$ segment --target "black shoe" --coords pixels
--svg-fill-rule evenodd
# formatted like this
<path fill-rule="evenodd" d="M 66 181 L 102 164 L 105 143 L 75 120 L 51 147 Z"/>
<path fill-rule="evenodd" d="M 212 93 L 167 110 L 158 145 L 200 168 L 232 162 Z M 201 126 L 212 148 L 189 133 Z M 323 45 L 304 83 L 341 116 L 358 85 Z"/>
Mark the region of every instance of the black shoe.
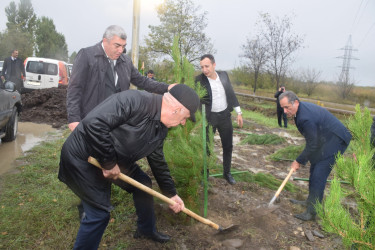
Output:
<path fill-rule="evenodd" d="M 149 235 L 144 234 L 140 232 L 138 231 L 140 230 L 136 230 L 136 232 L 134 234 L 134 238 L 143 238 L 150 239 L 157 242 L 161 243 L 165 243 L 169 241 L 170 240 L 170 236 L 163 234 L 159 232 L 154 232 Z"/>
<path fill-rule="evenodd" d="M 307 201 L 303 201 L 294 199 L 290 199 L 289 201 L 294 204 L 296 204 L 301 205 L 306 207 L 307 205 Z"/>
<path fill-rule="evenodd" d="M 230 173 L 226 174 L 224 174 L 224 178 L 226 179 L 229 184 L 234 185 L 236 182 Z"/>
<path fill-rule="evenodd" d="M 305 221 L 315 220 L 315 214 L 313 214 L 307 211 L 306 211 L 303 213 L 294 215 L 294 217 L 299 219 Z"/>

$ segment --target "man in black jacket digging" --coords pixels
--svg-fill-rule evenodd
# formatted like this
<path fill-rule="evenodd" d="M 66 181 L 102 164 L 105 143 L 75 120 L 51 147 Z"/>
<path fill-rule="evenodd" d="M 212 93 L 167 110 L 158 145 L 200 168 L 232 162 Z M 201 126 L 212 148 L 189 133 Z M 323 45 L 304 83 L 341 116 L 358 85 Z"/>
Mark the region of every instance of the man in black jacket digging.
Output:
<path fill-rule="evenodd" d="M 128 192 L 132 193 L 137 215 L 137 229 L 134 235 L 135 238 L 146 237 L 158 242 L 167 242 L 171 237 L 158 232 L 155 225 L 155 217 L 152 196 L 117 179 L 121 172 L 147 186 L 151 187 L 151 179 L 136 163 L 136 161 L 150 154 L 163 143 L 169 128 L 185 124 L 188 117 L 195 122 L 195 113 L 199 106 L 199 97 L 192 89 L 185 85 L 181 84 L 175 86 L 167 93 L 162 96 L 134 90 L 125 91 L 111 96 L 90 112 L 80 123 L 64 143 L 61 153 L 59 179 L 66 184 L 82 200 L 85 216 L 81 221 L 75 244 L 73 249 L 97 249 L 110 217 L 110 212 L 113 208 L 110 203 L 111 189 L 112 182 Z M 177 194 L 175 187 L 167 166 L 151 166 L 152 171 L 163 193 L 177 203 L 169 207 L 176 213 L 181 211 L 184 207 L 184 203 Z M 105 170 L 101 170 L 87 162 L 89 156 L 94 156 Z"/>

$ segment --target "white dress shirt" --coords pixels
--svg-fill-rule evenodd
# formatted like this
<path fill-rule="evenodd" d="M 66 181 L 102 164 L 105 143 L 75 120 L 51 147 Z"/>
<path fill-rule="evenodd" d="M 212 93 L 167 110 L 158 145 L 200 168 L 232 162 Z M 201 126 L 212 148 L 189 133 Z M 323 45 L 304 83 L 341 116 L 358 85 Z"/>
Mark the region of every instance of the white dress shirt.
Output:
<path fill-rule="evenodd" d="M 217 77 L 216 80 L 209 78 L 208 78 L 210 85 L 212 93 L 212 105 L 211 112 L 219 112 L 224 111 L 227 107 L 228 105 L 225 91 L 222 83 L 216 71 L 215 73 Z M 239 106 L 235 107 L 234 108 L 237 113 L 237 114 L 242 112 Z"/>

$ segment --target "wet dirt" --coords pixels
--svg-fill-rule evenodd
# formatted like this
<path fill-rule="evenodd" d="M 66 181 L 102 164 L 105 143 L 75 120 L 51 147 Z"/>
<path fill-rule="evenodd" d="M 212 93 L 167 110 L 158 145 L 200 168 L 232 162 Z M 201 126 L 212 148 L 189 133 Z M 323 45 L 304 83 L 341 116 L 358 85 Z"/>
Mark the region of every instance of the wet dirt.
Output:
<path fill-rule="evenodd" d="M 307 182 L 289 180 L 300 187 L 302 191 L 295 193 L 289 193 L 286 189 L 282 191 L 276 208 L 266 212 L 267 205 L 276 192 L 256 184 L 238 181 L 236 185 L 229 185 L 223 178 L 209 177 L 208 206 L 208 219 L 224 227 L 232 224 L 239 225 L 237 229 L 224 234 L 218 234 L 216 230 L 198 222 L 187 225 L 173 223 L 171 217 L 176 216 L 169 210 L 167 205 L 155 202 L 158 230 L 172 236 L 171 241 L 165 244 L 160 244 L 144 239 L 134 239 L 125 225 L 123 229 L 122 241 L 127 242 L 131 249 L 294 249 L 335 249 L 343 249 L 342 243 L 338 236 L 325 233 L 320 227 L 319 222 L 303 222 L 293 217 L 294 214 L 303 212 L 304 208 L 290 203 L 289 198 L 295 198 L 300 199 L 307 196 Z M 274 162 L 267 160 L 267 156 L 282 148 L 292 144 L 298 145 L 304 142 L 303 138 L 290 136 L 284 129 L 270 129 L 251 122 L 245 121 L 251 129 L 234 130 L 246 133 L 255 133 L 259 134 L 274 133 L 285 137 L 288 141 L 279 145 L 241 145 L 237 144 L 247 135 L 240 133 L 234 133 L 234 147 L 232 164 L 233 170 L 270 173 L 281 180 L 285 178 L 290 169 L 290 162 Z M 66 111 L 66 89 L 46 89 L 22 95 L 24 106 L 24 110 L 21 116 L 21 121 L 50 124 L 52 127 L 59 128 L 67 124 Z M 316 230 L 325 236 L 323 238 L 315 237 L 313 241 L 309 241 L 305 235 L 308 230 Z M 215 150 L 217 154 L 219 164 L 221 161 L 221 146 L 219 137 L 215 135 Z M 306 167 L 301 169 L 292 176 L 308 178 L 310 170 Z M 100 249 L 108 249 L 111 243 L 109 238 L 103 237 Z M 137 218 L 134 213 L 134 225 Z"/>
<path fill-rule="evenodd" d="M 59 128 L 67 124 L 66 99 L 67 88 L 50 88 L 46 89 L 35 90 L 29 93 L 22 94 L 23 111 L 20 117 L 20 121 L 27 122 L 50 124 L 54 128 Z"/>
<path fill-rule="evenodd" d="M 14 170 L 17 165 L 15 159 L 21 156 L 26 152 L 39 143 L 46 140 L 47 138 L 51 139 L 51 133 L 56 132 L 56 129 L 53 129 L 51 125 L 45 124 L 39 124 L 28 122 L 18 122 L 18 131 L 16 139 L 15 141 L 4 143 L 0 143 L 0 175 Z"/>

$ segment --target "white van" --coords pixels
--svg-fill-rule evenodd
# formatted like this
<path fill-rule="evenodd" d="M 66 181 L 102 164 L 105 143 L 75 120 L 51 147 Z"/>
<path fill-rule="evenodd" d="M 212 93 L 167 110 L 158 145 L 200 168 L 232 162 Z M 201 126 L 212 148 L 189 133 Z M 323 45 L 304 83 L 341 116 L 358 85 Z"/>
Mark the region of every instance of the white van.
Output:
<path fill-rule="evenodd" d="M 35 89 L 40 89 L 56 87 L 63 87 L 68 85 L 68 67 L 66 62 L 61 61 L 53 59 L 33 57 L 30 57 L 25 60 L 26 79 L 24 83 L 24 91 L 26 92 Z"/>

